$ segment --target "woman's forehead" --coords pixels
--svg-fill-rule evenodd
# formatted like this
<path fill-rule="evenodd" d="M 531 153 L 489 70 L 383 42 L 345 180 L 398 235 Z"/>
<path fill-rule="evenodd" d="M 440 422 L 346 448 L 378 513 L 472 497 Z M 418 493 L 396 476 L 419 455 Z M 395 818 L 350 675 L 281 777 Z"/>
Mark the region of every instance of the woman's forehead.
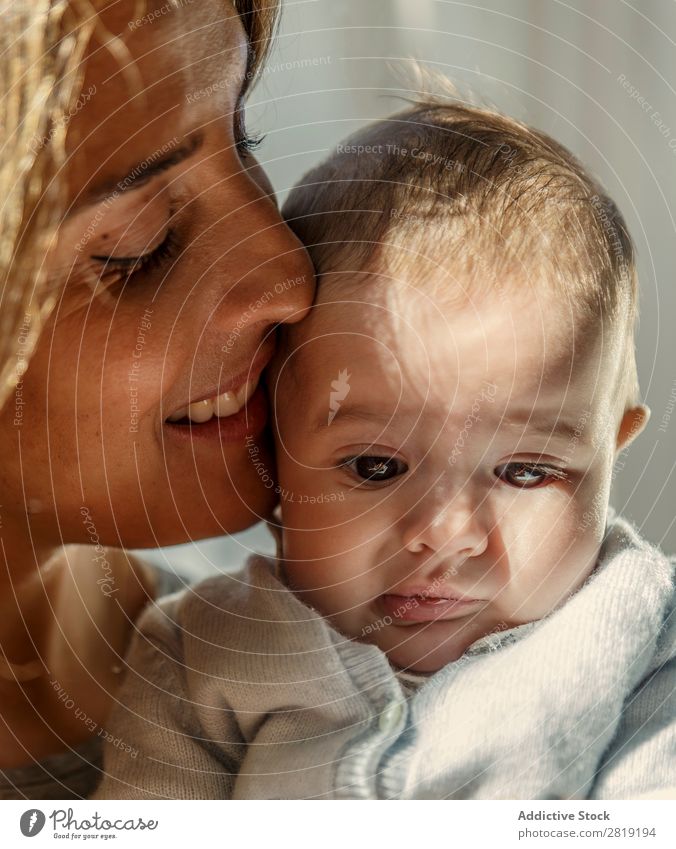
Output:
<path fill-rule="evenodd" d="M 96 183 L 115 182 L 141 161 L 151 160 L 222 116 L 231 120 L 243 82 L 246 68 L 247 42 L 241 23 L 231 5 L 217 0 L 188 4 L 166 4 L 168 11 L 155 17 L 156 11 L 137 17 L 144 8 L 132 0 L 124 0 L 100 13 L 100 26 L 91 38 L 85 58 L 85 71 L 81 95 L 71 107 L 67 119 L 68 178 L 69 196 L 75 198 L 84 194 Z"/>

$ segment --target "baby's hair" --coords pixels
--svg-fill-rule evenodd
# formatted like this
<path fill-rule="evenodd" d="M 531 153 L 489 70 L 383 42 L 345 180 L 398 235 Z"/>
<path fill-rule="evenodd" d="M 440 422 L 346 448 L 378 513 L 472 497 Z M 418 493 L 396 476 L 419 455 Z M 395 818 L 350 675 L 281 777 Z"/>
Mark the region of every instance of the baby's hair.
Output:
<path fill-rule="evenodd" d="M 633 336 L 637 312 L 637 284 L 633 244 L 620 211 L 598 183 L 569 151 L 545 134 L 498 112 L 432 95 L 352 135 L 293 188 L 282 210 L 289 224 L 307 246 L 320 277 L 337 270 L 362 271 L 405 276 L 408 283 L 430 275 L 430 260 L 444 270 L 449 282 L 443 288 L 448 297 L 475 295 L 508 285 L 515 288 L 551 286 L 554 295 L 586 323 L 597 326 L 600 320 L 622 336 L 625 359 L 621 391 L 629 408 L 639 402 Z"/>

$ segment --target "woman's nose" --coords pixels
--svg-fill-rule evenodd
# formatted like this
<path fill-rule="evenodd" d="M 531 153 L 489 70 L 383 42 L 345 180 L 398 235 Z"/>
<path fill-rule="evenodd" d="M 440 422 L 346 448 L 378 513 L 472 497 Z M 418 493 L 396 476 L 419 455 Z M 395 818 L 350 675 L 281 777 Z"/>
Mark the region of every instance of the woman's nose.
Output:
<path fill-rule="evenodd" d="M 259 303 L 257 319 L 272 324 L 297 322 L 306 316 L 313 299 L 315 287 L 314 269 L 306 248 L 282 220 L 275 206 L 267 199 L 261 199 L 260 204 L 269 208 L 258 210 L 255 234 L 249 240 L 252 249 L 249 254 L 250 272 L 241 278 L 242 294 L 248 298 L 248 303 Z"/>
<path fill-rule="evenodd" d="M 418 503 L 404 521 L 403 546 L 412 553 L 428 553 L 455 560 L 463 560 L 483 554 L 487 550 L 490 521 L 485 506 L 476 505 L 473 500 L 460 493 L 448 499 L 442 499 L 437 494 L 431 493 Z"/>
<path fill-rule="evenodd" d="M 264 193 L 257 184 L 240 176 L 240 186 L 235 199 L 230 192 L 231 213 L 224 215 L 222 208 L 209 234 L 205 234 L 202 262 L 211 266 L 202 272 L 212 282 L 213 298 L 209 298 L 220 316 L 219 324 L 272 325 L 299 321 L 306 315 L 313 299 L 315 286 L 314 269 L 304 246 L 282 220 L 274 199 Z"/>

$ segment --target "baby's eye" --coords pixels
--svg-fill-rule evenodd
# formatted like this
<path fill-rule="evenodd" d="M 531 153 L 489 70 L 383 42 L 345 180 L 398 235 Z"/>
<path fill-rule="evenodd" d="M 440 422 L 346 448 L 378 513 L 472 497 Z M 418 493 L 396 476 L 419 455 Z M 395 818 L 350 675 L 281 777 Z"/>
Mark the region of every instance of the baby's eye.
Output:
<path fill-rule="evenodd" d="M 514 462 L 501 465 L 495 469 L 495 473 L 499 479 L 503 480 L 513 486 L 524 489 L 537 487 L 545 483 L 550 483 L 555 480 L 564 480 L 568 478 L 564 470 L 545 465 Z"/>
<path fill-rule="evenodd" d="M 347 458 L 340 465 L 347 467 L 360 479 L 371 483 L 389 480 L 408 471 L 408 466 L 398 458 L 372 455 L 361 455 L 357 457 Z"/>

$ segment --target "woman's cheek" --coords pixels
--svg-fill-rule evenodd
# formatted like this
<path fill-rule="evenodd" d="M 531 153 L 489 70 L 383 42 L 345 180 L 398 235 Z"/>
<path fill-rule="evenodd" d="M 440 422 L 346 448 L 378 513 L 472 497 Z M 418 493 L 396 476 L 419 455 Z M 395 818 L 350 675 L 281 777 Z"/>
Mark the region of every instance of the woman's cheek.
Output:
<path fill-rule="evenodd" d="M 105 400 L 104 412 L 106 421 L 113 422 L 133 441 L 143 425 L 157 420 L 161 413 L 166 417 L 172 410 L 161 410 L 161 398 L 162 360 L 161 356 L 155 356 L 151 347 L 144 343 L 143 337 L 139 334 L 139 341 L 131 339 L 118 346 L 117 351 L 111 350 L 106 358 L 103 374 L 103 396 Z"/>

